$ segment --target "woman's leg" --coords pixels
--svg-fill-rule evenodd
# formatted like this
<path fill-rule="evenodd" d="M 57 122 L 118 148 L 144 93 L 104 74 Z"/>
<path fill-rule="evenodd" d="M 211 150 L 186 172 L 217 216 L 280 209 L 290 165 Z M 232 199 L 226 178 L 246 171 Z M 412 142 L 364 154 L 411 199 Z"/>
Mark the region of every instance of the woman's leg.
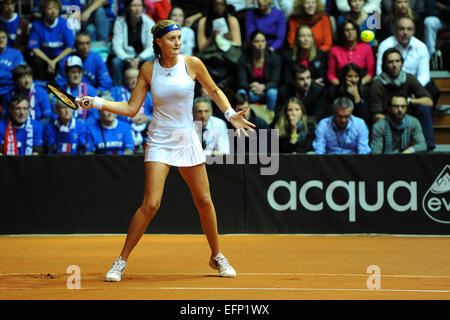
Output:
<path fill-rule="evenodd" d="M 189 186 L 193 199 L 195 205 L 198 210 L 200 216 L 202 228 L 206 236 L 212 252 L 212 256 L 216 256 L 220 251 L 217 225 L 215 209 L 211 197 L 208 178 L 206 170 L 205 164 L 201 164 L 193 167 L 180 167 L 179 171 L 183 178 Z"/>
<path fill-rule="evenodd" d="M 134 215 L 131 221 L 125 243 L 120 256 L 121 256 L 122 260 L 127 260 L 129 255 L 144 233 L 147 228 L 149 223 L 156 213 L 159 208 L 163 192 L 165 181 L 170 169 L 170 166 L 166 164 L 157 162 L 145 162 L 145 187 L 144 198 L 141 206 Z"/>

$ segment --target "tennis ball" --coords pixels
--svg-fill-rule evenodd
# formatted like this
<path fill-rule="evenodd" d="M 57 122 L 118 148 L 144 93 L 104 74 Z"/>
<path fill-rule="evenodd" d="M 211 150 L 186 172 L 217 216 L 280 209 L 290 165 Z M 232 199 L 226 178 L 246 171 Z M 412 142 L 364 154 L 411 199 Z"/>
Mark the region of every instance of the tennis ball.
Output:
<path fill-rule="evenodd" d="M 373 31 L 369 30 L 364 30 L 363 32 L 362 30 L 360 37 L 362 41 L 367 43 L 371 42 L 374 38 L 375 37 L 375 33 Z"/>

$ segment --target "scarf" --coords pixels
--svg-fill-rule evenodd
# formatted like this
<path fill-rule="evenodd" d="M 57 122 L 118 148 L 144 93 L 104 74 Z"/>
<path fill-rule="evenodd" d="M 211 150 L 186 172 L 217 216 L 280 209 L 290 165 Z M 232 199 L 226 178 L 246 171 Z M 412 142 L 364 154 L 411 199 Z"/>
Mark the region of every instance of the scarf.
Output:
<path fill-rule="evenodd" d="M 384 152 L 387 153 L 392 153 L 392 149 L 393 147 L 392 143 L 393 141 L 391 128 L 396 131 L 396 132 L 401 133 L 401 141 L 400 152 L 404 150 L 408 147 L 407 143 L 408 131 L 407 120 L 407 116 L 405 115 L 401 124 L 399 125 L 393 121 L 389 115 L 386 116 L 385 139 L 385 148 Z"/>
<path fill-rule="evenodd" d="M 5 134 L 4 145 L 4 154 L 9 155 L 19 155 L 16 133 L 14 126 L 10 118 L 7 123 Z M 28 117 L 25 124 L 26 135 L 25 144 L 25 155 L 31 155 L 33 151 L 33 128 L 30 116 Z"/>
<path fill-rule="evenodd" d="M 71 131 L 75 129 L 76 125 L 76 121 L 74 117 L 69 121 L 68 125 L 62 125 L 57 118 L 54 122 L 55 127 L 59 130 L 56 133 L 56 153 L 59 154 L 71 154 L 72 136 Z"/>
<path fill-rule="evenodd" d="M 315 24 L 323 18 L 326 14 L 325 12 L 319 12 L 321 13 L 317 13 L 312 16 L 299 16 L 301 15 L 296 16 L 296 19 L 299 23 L 301 25 L 305 24 L 311 26 Z"/>
<path fill-rule="evenodd" d="M 379 75 L 375 77 L 375 79 L 379 78 L 383 85 L 387 86 L 388 85 L 399 87 L 403 86 L 406 82 L 407 76 L 406 77 L 406 72 L 402 70 L 403 71 L 400 71 L 399 75 L 396 79 L 392 79 L 387 73 L 383 72 Z"/>

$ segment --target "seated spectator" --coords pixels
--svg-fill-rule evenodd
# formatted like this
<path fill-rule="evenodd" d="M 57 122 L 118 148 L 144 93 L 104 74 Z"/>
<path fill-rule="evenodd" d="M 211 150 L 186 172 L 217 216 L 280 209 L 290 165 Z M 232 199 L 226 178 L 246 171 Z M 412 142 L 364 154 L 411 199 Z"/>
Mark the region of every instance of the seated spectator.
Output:
<path fill-rule="evenodd" d="M 84 5 L 86 2 L 86 0 L 60 0 L 61 2 L 61 16 L 63 16 L 66 20 L 69 16 L 71 12 L 70 9 L 75 6 L 79 8 L 80 11 L 83 11 L 85 9 Z M 33 20 L 39 19 L 43 16 L 41 12 L 40 11 L 40 4 L 42 0 L 34 0 L 33 3 L 34 8 L 33 9 Z"/>
<path fill-rule="evenodd" d="M 288 83 L 293 77 L 294 66 L 298 64 L 308 66 L 311 74 L 312 79 L 322 85 L 325 85 L 327 77 L 327 54 L 321 50 L 315 47 L 312 31 L 308 25 L 302 25 L 297 30 L 294 45 L 292 49 L 287 49 L 284 51 L 283 68 L 283 79 Z"/>
<path fill-rule="evenodd" d="M 29 108 L 29 103 L 26 95 L 20 94 L 15 94 L 11 99 L 8 118 L 0 121 L 0 155 L 37 155 L 43 153 L 43 126 L 39 121 L 33 120 L 28 116 Z"/>
<path fill-rule="evenodd" d="M 45 126 L 50 120 L 52 111 L 47 90 L 33 82 L 33 71 L 29 65 L 18 65 L 13 69 L 12 73 L 15 86 L 14 93 L 21 93 L 27 96 L 29 100 L 29 116 L 34 120 L 39 120 Z"/>
<path fill-rule="evenodd" d="M 275 109 L 278 93 L 277 87 L 280 79 L 280 69 L 281 65 L 279 56 L 267 48 L 265 36 L 260 30 L 255 30 L 250 37 L 250 44 L 249 49 L 243 52 L 238 62 L 238 84 L 239 88 L 238 93 L 243 93 L 248 95 L 251 103 L 259 102 L 267 104 L 267 108 L 273 112 Z"/>
<path fill-rule="evenodd" d="M 408 98 L 407 100 L 410 114 L 418 118 L 422 126 L 423 132 L 427 142 L 428 151 L 434 150 L 435 146 L 432 118 L 432 110 L 433 102 L 429 93 L 420 83 L 415 76 L 408 73 L 402 70 L 403 62 L 403 58 L 400 52 L 397 48 L 390 48 L 384 52 L 382 60 L 382 68 L 383 72 L 375 77 L 371 84 L 369 98 L 370 112 L 374 123 L 378 120 L 384 118 L 389 104 L 388 97 L 391 92 L 403 92 Z"/>
<path fill-rule="evenodd" d="M 303 65 L 298 65 L 294 67 L 294 74 L 288 86 L 285 86 L 280 89 L 280 103 L 285 106 L 291 97 L 295 97 L 302 100 L 308 118 L 317 122 L 319 121 L 327 115 L 327 91 L 325 87 L 312 80 L 310 69 Z"/>
<path fill-rule="evenodd" d="M 112 50 L 114 54 L 111 67 L 112 76 L 114 85 L 121 85 L 123 70 L 132 67 L 138 69 L 144 62 L 154 58 L 153 43 L 153 37 L 151 30 L 156 23 L 143 13 L 143 0 L 127 0 L 125 4 L 125 17 L 117 17 L 114 25 L 112 43 Z"/>
<path fill-rule="evenodd" d="M 134 153 L 134 143 L 130 125 L 127 123 L 116 119 L 116 115 L 105 110 L 99 110 L 100 120 L 89 124 L 87 130 L 87 137 L 86 154 L 108 154 L 129 155 Z"/>
<path fill-rule="evenodd" d="M 313 121 L 308 119 L 305 108 L 301 100 L 297 98 L 290 98 L 282 109 L 280 116 L 275 125 L 274 128 L 279 130 L 279 141 L 280 145 L 279 149 L 280 153 L 306 153 L 313 150 L 312 144 L 314 139 L 314 131 L 316 127 L 316 123 Z"/>
<path fill-rule="evenodd" d="M 284 14 L 287 21 L 292 14 L 295 0 L 273 0 L 271 4 L 272 4 L 272 7 L 281 10 Z"/>
<path fill-rule="evenodd" d="M 419 38 L 423 40 L 423 17 L 417 10 L 413 10 L 408 0 L 392 0 L 392 6 L 390 11 L 381 15 L 381 29 L 378 30 L 377 35 L 378 41 L 381 42 L 395 33 L 396 29 L 396 22 L 401 18 L 407 17 L 413 20 L 416 27 L 416 32 Z M 421 10 L 423 13 L 423 2 L 421 6 Z"/>
<path fill-rule="evenodd" d="M 407 114 L 408 105 L 406 96 L 402 93 L 392 93 L 389 98 L 390 101 L 386 117 L 380 120 L 373 126 L 372 133 L 371 146 L 373 154 L 388 153 L 412 153 L 426 151 L 427 147 L 420 123 L 416 118 Z"/>
<path fill-rule="evenodd" d="M 339 97 L 346 97 L 351 99 L 354 105 L 353 115 L 363 119 L 370 129 L 371 124 L 370 113 L 370 108 L 368 103 L 369 93 L 369 87 L 362 84 L 361 80 L 362 78 L 362 71 L 355 63 L 349 63 L 343 67 L 341 72 L 340 83 L 338 87 L 333 86 L 330 89 L 329 95 L 332 101 Z"/>
<path fill-rule="evenodd" d="M 337 86 L 341 83 L 339 80 L 341 71 L 344 66 L 349 63 L 353 63 L 363 70 L 364 75 L 361 81 L 364 85 L 370 82 L 375 74 L 375 63 L 372 49 L 368 44 L 360 42 L 359 33 L 359 26 L 353 21 L 349 20 L 338 26 L 338 36 L 337 45 L 332 47 L 329 54 L 328 69 L 327 77 L 330 83 Z"/>
<path fill-rule="evenodd" d="M 82 59 L 83 65 L 83 76 L 82 80 L 97 89 L 97 95 L 101 95 L 105 91 L 111 89 L 113 83 L 106 64 L 103 60 L 101 56 L 91 50 L 91 38 L 86 32 L 79 32 L 75 38 L 75 52 L 72 54 L 78 56 Z M 63 86 L 66 84 L 65 71 L 65 65 L 68 55 L 60 61 L 56 81 L 58 85 Z"/>
<path fill-rule="evenodd" d="M 108 42 L 111 28 L 111 24 L 115 21 L 116 17 L 117 8 L 119 0 L 94 0 L 86 9 L 82 11 L 81 17 L 81 21 L 83 25 L 83 29 L 87 32 L 93 41 L 99 41 Z"/>
<path fill-rule="evenodd" d="M 352 115 L 353 108 L 353 104 L 351 100 L 345 97 L 339 97 L 333 103 L 333 115 L 323 119 L 319 122 L 315 132 L 315 139 L 313 143 L 314 150 L 318 154 L 367 154 L 371 153 L 371 149 L 369 145 L 369 131 L 367 126 L 363 119 L 356 117 Z"/>
<path fill-rule="evenodd" d="M 181 7 L 184 11 L 185 15 L 185 26 L 192 28 L 196 32 L 199 19 L 207 14 L 208 10 L 209 1 L 199 0 L 170 0 L 173 7 L 177 6 Z"/>
<path fill-rule="evenodd" d="M 139 150 L 143 142 L 147 127 L 152 117 L 153 107 L 153 101 L 149 90 L 142 106 L 134 117 L 117 116 L 117 119 L 129 123 L 131 127 L 136 149 Z M 130 68 L 124 71 L 123 86 L 114 86 L 111 90 L 111 100 L 118 101 L 130 101 L 131 93 L 137 82 L 139 70 L 137 69 Z"/>
<path fill-rule="evenodd" d="M 83 63 L 80 57 L 74 55 L 67 58 L 65 68 L 66 82 L 66 86 L 64 87 L 68 93 L 75 97 L 92 96 L 96 96 L 97 90 L 86 82 L 82 81 L 83 73 Z M 78 108 L 77 112 L 74 112 L 74 117 L 83 122 L 87 124 L 97 121 L 99 117 L 98 114 L 98 110 L 94 108 L 87 110 L 83 108 Z M 56 104 L 57 99 L 55 96 L 51 101 L 52 107 Z M 52 118 L 56 118 L 55 113 Z"/>
<path fill-rule="evenodd" d="M 371 14 L 375 11 L 381 12 L 382 10 L 381 5 L 382 1 L 383 3 L 387 0 L 364 0 L 364 6 L 363 8 L 365 12 Z M 334 5 L 335 3 L 338 14 L 339 15 L 343 15 L 349 12 L 350 12 L 351 9 L 349 4 L 348 1 L 342 0 L 330 0 L 332 1 L 327 0 L 326 2 L 334 2 Z"/>
<path fill-rule="evenodd" d="M 6 117 L 7 113 L 8 102 L 11 96 L 11 92 L 14 86 L 12 71 L 17 65 L 25 63 L 23 56 L 19 50 L 11 48 L 7 45 L 8 41 L 8 37 L 6 29 L 2 26 L 0 26 L 0 119 Z"/>
<path fill-rule="evenodd" d="M 43 0 L 40 4 L 40 11 L 43 17 L 33 22 L 29 38 L 29 43 L 28 47 L 31 51 L 32 56 L 31 63 L 36 78 L 40 80 L 53 80 L 56 74 L 59 61 L 72 52 L 74 41 L 74 36 L 72 31 L 67 27 L 67 20 L 61 16 L 61 4 L 60 0 Z"/>
<path fill-rule="evenodd" d="M 242 41 L 241 37 L 239 21 L 227 11 L 225 0 L 211 0 L 208 14 L 200 19 L 198 23 L 197 38 L 197 43 L 199 52 L 205 51 L 208 47 L 211 51 L 211 47 L 217 50 L 227 51 L 225 46 L 221 47 L 221 42 L 225 40 L 231 41 L 236 46 L 241 46 Z"/>
<path fill-rule="evenodd" d="M 197 97 L 194 101 L 193 111 L 194 121 L 199 122 L 198 127 L 201 123 L 201 139 L 202 145 L 205 155 L 209 156 L 222 155 L 230 154 L 230 144 L 226 124 L 223 120 L 212 115 L 212 109 L 211 100 L 206 97 Z"/>
<path fill-rule="evenodd" d="M 170 12 L 172 8 L 172 6 L 169 0 L 146 0 L 144 1 L 145 7 L 145 13 L 156 23 L 160 22 L 162 20 L 168 19 L 170 16 Z M 179 25 L 180 27 L 181 29 L 181 25 Z"/>
<path fill-rule="evenodd" d="M 359 26 L 359 30 L 361 35 L 364 31 L 368 30 L 373 33 L 375 38 L 376 32 L 376 28 L 373 24 L 371 17 L 364 9 L 365 0 L 348 0 L 348 4 L 350 8 L 350 10 L 348 13 L 341 15 L 337 18 L 337 26 L 344 22 L 348 20 L 352 20 L 356 22 Z M 367 42 L 370 46 L 374 46 L 374 40 Z"/>
<path fill-rule="evenodd" d="M 247 11 L 245 19 L 246 27 L 245 25 L 246 33 L 246 41 L 250 42 L 250 35 L 256 30 L 260 30 L 266 37 L 268 49 L 274 51 L 282 49 L 286 33 L 286 19 L 284 13 L 280 10 L 271 6 L 272 0 L 257 0 L 258 7 Z"/>
<path fill-rule="evenodd" d="M 181 29 L 181 37 L 182 43 L 180 51 L 180 54 L 191 56 L 193 55 L 194 50 L 196 46 L 196 39 L 194 31 L 191 28 L 184 25 L 184 10 L 180 7 L 173 7 L 169 13 L 169 19 L 173 20 Z"/>
<path fill-rule="evenodd" d="M 0 25 L 4 27 L 7 31 L 8 37 L 8 46 L 16 49 L 20 50 L 23 56 L 27 56 L 27 51 L 30 23 L 26 18 L 16 13 L 16 0 L 0 0 Z"/>
<path fill-rule="evenodd" d="M 298 27 L 304 24 L 309 25 L 313 33 L 316 47 L 325 52 L 330 50 L 333 43 L 332 34 L 332 30 L 329 16 L 324 11 L 324 6 L 321 0 L 299 0 L 295 2 L 293 12 L 288 22 L 288 33 L 287 38 L 290 48 L 293 47 L 295 40 L 295 34 Z"/>
<path fill-rule="evenodd" d="M 44 145 L 48 154 L 83 154 L 86 146 L 86 125 L 82 122 L 73 117 L 74 111 L 65 105 L 60 101 L 55 104 L 55 108 L 54 112 L 57 114 L 57 118 L 53 121 L 47 124 L 44 128 Z"/>
<path fill-rule="evenodd" d="M 387 49 L 395 47 L 401 52 L 404 61 L 402 68 L 405 72 L 409 73 L 415 76 L 422 86 L 424 86 L 431 95 L 433 100 L 433 105 L 436 105 L 440 96 L 440 90 L 431 79 L 430 72 L 429 55 L 428 50 L 425 44 L 414 36 L 415 27 L 413 20 L 407 17 L 397 19 L 396 26 L 396 30 L 394 35 L 388 38 L 381 43 L 378 49 L 377 64 L 377 74 L 381 74 L 382 70 L 381 66 L 383 54 Z"/>
<path fill-rule="evenodd" d="M 427 1 L 427 5 L 426 12 L 427 16 L 424 21 L 424 40 L 427 46 L 430 56 L 433 56 L 435 52 L 436 42 L 438 32 L 446 30 L 450 30 L 450 0 L 442 0 L 438 1 L 432 0 L 434 1 Z"/>

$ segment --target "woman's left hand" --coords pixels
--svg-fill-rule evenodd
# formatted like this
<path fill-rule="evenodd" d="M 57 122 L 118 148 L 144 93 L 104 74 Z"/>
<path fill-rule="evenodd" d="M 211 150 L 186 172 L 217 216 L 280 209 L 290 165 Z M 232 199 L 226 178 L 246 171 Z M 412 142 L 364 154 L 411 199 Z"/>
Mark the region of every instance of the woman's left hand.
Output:
<path fill-rule="evenodd" d="M 236 129 L 237 133 L 237 137 L 240 137 L 240 132 L 242 131 L 247 138 L 248 136 L 247 130 L 249 130 L 252 132 L 254 132 L 255 125 L 244 118 L 244 115 L 246 111 L 245 109 L 236 113 L 230 118 L 230 122 Z"/>

